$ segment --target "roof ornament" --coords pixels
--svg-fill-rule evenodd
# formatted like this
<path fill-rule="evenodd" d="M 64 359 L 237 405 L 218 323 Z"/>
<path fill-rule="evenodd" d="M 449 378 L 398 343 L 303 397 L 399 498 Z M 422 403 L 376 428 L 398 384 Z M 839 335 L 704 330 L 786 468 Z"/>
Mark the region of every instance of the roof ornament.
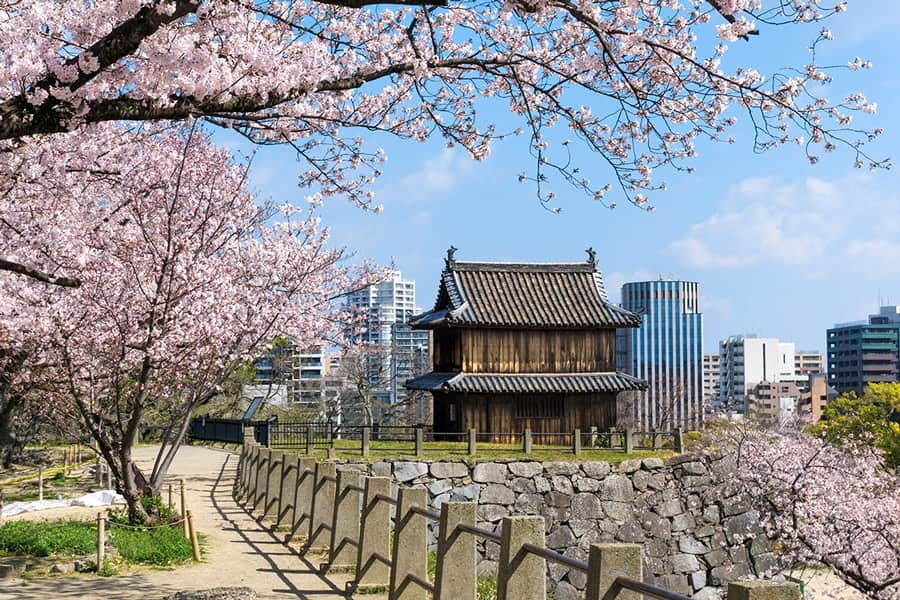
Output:
<path fill-rule="evenodd" d="M 448 268 L 452 266 L 455 262 L 455 253 L 459 249 L 452 245 L 447 250 L 446 264 Z"/>
<path fill-rule="evenodd" d="M 592 247 L 589 247 L 586 251 L 588 258 L 587 263 L 596 268 L 596 253 Z"/>

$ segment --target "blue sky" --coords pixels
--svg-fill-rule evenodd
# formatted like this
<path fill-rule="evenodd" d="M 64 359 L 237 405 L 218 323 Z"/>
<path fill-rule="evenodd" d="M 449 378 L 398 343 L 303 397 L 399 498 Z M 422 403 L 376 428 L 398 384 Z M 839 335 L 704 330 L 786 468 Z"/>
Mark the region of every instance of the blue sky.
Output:
<path fill-rule="evenodd" d="M 754 333 L 796 342 L 801 349 L 824 349 L 825 330 L 836 322 L 855 320 L 877 311 L 878 300 L 900 304 L 900 177 L 895 170 L 871 172 L 852 169 L 853 156 L 845 149 L 826 156 L 816 165 L 810 165 L 799 149 L 787 146 L 764 155 L 754 155 L 748 131 L 739 129 L 735 145 L 700 143 L 694 175 L 665 175 L 669 191 L 653 194 L 656 213 L 646 213 L 623 202 L 612 212 L 561 182 L 552 185 L 561 214 L 551 214 L 536 200 L 533 187 L 516 182 L 519 173 L 533 166 L 521 141 L 499 142 L 485 162 L 472 162 L 464 152 L 445 149 L 438 139 L 424 144 L 375 139 L 372 147 L 385 147 L 390 158 L 375 189 L 384 208 L 382 215 L 364 212 L 341 199 L 328 199 L 321 212 L 336 244 L 346 246 L 359 256 L 394 265 L 417 283 L 418 304 L 426 308 L 433 302 L 447 246 L 458 246 L 459 260 L 579 261 L 585 259 L 584 248 L 594 247 L 611 296 L 617 298 L 621 283 L 661 276 L 700 281 L 705 351 L 716 351 L 719 339 L 736 333 Z M 844 64 L 858 56 L 875 64 L 871 71 L 838 71 L 831 95 L 860 90 L 879 105 L 875 117 L 856 116 L 856 123 L 866 128 L 883 127 L 884 135 L 868 148 L 875 157 L 900 158 L 900 70 L 895 40 L 900 32 L 900 9 L 887 0 L 851 0 L 848 12 L 827 21 L 835 39 L 821 48 L 822 64 Z M 737 42 L 724 67 L 750 64 L 765 74 L 782 65 L 802 66 L 818 27 L 765 29 L 749 43 Z M 261 195 L 284 201 L 299 201 L 305 193 L 295 186 L 300 167 L 286 148 L 263 148 L 255 159 L 250 178 Z M 581 156 L 584 170 L 595 181 L 606 177 L 599 160 Z M 489 110 L 505 111 L 499 104 Z"/>

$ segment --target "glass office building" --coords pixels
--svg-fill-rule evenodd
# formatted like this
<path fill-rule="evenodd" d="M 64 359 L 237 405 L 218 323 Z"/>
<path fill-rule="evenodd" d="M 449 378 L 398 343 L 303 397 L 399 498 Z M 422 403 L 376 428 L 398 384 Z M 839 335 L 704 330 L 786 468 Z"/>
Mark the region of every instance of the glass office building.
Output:
<path fill-rule="evenodd" d="M 665 431 L 680 427 L 685 430 L 697 429 L 703 418 L 703 378 L 702 317 L 699 304 L 699 286 L 697 282 L 658 280 L 623 284 L 622 289 L 622 307 L 643 316 L 640 328 L 618 331 L 618 368 L 648 382 L 648 389 L 644 392 L 635 393 L 623 408 L 631 413 L 635 427 L 645 432 L 654 429 Z"/>

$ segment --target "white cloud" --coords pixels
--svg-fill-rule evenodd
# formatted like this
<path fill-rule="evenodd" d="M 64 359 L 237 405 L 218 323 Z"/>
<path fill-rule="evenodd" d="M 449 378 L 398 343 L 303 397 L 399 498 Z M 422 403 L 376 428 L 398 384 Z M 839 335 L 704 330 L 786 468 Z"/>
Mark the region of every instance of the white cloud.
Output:
<path fill-rule="evenodd" d="M 731 269 L 767 264 L 798 266 L 814 265 L 837 254 L 849 236 L 858 239 L 868 233 L 875 238 L 876 229 L 889 230 L 900 217 L 900 209 L 895 197 L 873 188 L 869 180 L 863 177 L 852 177 L 835 183 L 812 177 L 800 182 L 785 182 L 775 178 L 753 178 L 740 181 L 731 187 L 725 200 L 716 212 L 705 220 L 692 226 L 685 235 L 671 244 L 669 250 L 682 263 L 691 267 L 710 269 Z"/>
<path fill-rule="evenodd" d="M 880 276 L 900 274 L 900 243 L 891 240 L 879 239 L 859 241 L 852 241 L 847 248 L 846 255 L 855 269 L 862 272 L 871 277 L 876 278 Z"/>
<path fill-rule="evenodd" d="M 442 197 L 454 189 L 461 178 L 469 174 L 472 169 L 472 161 L 463 153 L 445 148 L 442 152 L 426 160 L 419 169 L 400 178 L 395 182 L 390 184 L 377 194 L 388 204 L 395 202 L 411 204 L 429 201 L 437 197 Z"/>

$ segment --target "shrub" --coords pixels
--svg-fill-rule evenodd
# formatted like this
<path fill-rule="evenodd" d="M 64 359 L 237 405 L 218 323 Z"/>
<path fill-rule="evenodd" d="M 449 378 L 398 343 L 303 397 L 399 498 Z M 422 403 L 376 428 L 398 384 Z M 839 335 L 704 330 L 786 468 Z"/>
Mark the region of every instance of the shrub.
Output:
<path fill-rule="evenodd" d="M 48 556 L 56 554 L 67 555 L 84 555 L 95 551 L 97 544 L 97 533 L 91 523 L 72 521 L 37 522 L 21 521 L 11 521 L 0 526 L 0 552 L 26 556 Z"/>

